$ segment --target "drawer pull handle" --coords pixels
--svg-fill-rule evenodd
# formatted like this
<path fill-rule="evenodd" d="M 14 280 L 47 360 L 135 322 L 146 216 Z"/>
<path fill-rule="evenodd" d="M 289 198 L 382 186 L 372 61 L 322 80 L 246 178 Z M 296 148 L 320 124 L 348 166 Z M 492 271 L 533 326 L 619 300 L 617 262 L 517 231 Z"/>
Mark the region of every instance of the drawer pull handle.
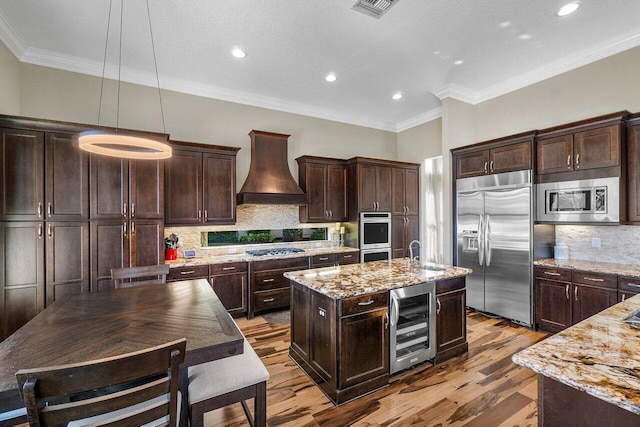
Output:
<path fill-rule="evenodd" d="M 195 272 L 194 270 L 190 270 L 188 271 L 181 271 L 180 273 L 181 275 L 194 274 Z"/>
<path fill-rule="evenodd" d="M 569 287 L 568 283 L 565 287 L 565 289 L 566 299 L 568 300 L 570 299 L 569 292 Z"/>
<path fill-rule="evenodd" d="M 640 285 L 631 283 L 627 283 L 627 285 L 632 287 L 639 288 L 640 288 Z"/>
<path fill-rule="evenodd" d="M 366 306 L 370 305 L 374 303 L 373 299 L 366 302 L 359 302 L 358 305 L 361 306 Z"/>
<path fill-rule="evenodd" d="M 352 258 L 352 255 L 345 255 L 342 257 L 346 259 L 347 258 Z"/>
<path fill-rule="evenodd" d="M 623 303 L 626 299 L 626 294 L 623 293 L 622 296 L 622 301 Z"/>
<path fill-rule="evenodd" d="M 268 279 L 263 279 L 263 283 L 265 283 L 274 282 L 275 280 L 274 278 L 270 278 Z"/>
<path fill-rule="evenodd" d="M 437 306 L 436 310 L 436 314 L 439 315 L 441 310 L 441 304 L 439 298 L 437 298 L 436 301 L 436 306 Z"/>
<path fill-rule="evenodd" d="M 320 261 L 324 261 L 328 260 L 328 257 L 323 257 L 319 258 Z"/>
<path fill-rule="evenodd" d="M 583 279 L 586 280 L 594 282 L 603 282 L 604 280 L 605 279 L 597 278 L 592 278 L 584 276 L 583 275 Z"/>
<path fill-rule="evenodd" d="M 223 267 L 222 270 L 224 271 L 233 270 L 236 268 L 232 266 L 233 267 Z"/>
<path fill-rule="evenodd" d="M 275 298 L 270 298 L 269 299 L 265 299 L 262 301 L 266 303 L 275 301 Z"/>
<path fill-rule="evenodd" d="M 578 287 L 575 287 L 574 290 L 574 297 L 577 302 L 578 300 Z"/>
<path fill-rule="evenodd" d="M 544 271 L 544 275 L 545 274 L 553 276 L 560 276 L 561 274 L 559 273 Z"/>

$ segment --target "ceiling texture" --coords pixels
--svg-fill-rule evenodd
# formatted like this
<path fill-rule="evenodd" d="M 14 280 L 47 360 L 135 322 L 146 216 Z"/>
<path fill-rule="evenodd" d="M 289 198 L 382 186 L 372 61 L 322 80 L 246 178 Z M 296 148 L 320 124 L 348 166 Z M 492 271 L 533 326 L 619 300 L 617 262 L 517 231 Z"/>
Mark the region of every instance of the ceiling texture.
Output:
<path fill-rule="evenodd" d="M 556 16 L 557 9 L 570 0 L 395 0 L 393 5 L 379 20 L 352 9 L 357 0 L 149 0 L 160 87 L 164 89 L 397 132 L 440 116 L 441 99 L 447 96 L 475 104 L 640 45 L 640 2 L 636 0 L 578 0 L 581 6 L 576 13 L 563 17 Z M 98 76 L 103 74 L 109 5 L 109 0 L 0 0 L 0 39 L 21 62 Z M 123 0 L 121 80 L 157 87 L 146 6 L 144 0 Z M 105 77 L 118 79 L 118 37 L 120 22 L 120 0 L 114 0 L 108 42 Z M 231 48 L 240 47 L 248 54 L 243 60 L 231 56 Z M 328 73 L 336 73 L 336 82 L 324 81 Z M 400 92 L 403 98 L 393 101 L 392 94 Z"/>

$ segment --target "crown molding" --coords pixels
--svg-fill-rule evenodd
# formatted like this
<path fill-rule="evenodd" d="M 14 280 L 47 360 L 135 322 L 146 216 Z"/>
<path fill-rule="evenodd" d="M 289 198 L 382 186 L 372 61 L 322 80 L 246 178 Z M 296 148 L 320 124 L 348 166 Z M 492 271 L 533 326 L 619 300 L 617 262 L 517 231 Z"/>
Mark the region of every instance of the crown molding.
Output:
<path fill-rule="evenodd" d="M 463 86 L 453 83 L 449 83 L 439 90 L 432 92 L 435 96 L 442 100 L 446 98 L 450 98 L 454 99 L 471 104 L 475 104 L 476 95 L 473 91 Z"/>
<path fill-rule="evenodd" d="M 396 131 L 398 133 L 422 124 L 442 117 L 442 107 L 438 107 L 431 110 L 421 114 L 411 119 L 398 123 Z"/>
<path fill-rule="evenodd" d="M 11 52 L 17 59 L 21 61 L 21 59 L 26 49 L 25 45 L 13 30 L 10 25 L 6 22 L 2 16 L 0 16 L 0 39 L 3 43 Z"/>

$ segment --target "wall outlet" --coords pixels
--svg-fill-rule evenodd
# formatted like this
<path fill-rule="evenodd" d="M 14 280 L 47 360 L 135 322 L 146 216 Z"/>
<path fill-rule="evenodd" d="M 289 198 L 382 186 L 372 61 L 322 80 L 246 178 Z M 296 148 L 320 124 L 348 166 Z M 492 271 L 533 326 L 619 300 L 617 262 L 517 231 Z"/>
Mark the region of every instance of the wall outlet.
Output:
<path fill-rule="evenodd" d="M 599 238 L 592 238 L 592 247 L 595 248 L 600 248 L 601 246 L 601 239 Z"/>

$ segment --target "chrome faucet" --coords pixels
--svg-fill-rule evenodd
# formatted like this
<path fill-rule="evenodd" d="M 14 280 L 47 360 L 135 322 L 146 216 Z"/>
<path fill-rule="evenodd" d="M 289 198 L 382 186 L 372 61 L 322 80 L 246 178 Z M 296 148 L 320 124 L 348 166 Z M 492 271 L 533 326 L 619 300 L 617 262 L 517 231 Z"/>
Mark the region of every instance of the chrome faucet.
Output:
<path fill-rule="evenodd" d="M 416 243 L 417 243 L 420 250 L 421 252 L 421 242 L 417 240 L 414 240 L 410 242 L 408 247 L 410 256 L 409 259 L 410 262 L 417 261 L 419 261 L 419 256 L 413 257 L 413 244 Z"/>

